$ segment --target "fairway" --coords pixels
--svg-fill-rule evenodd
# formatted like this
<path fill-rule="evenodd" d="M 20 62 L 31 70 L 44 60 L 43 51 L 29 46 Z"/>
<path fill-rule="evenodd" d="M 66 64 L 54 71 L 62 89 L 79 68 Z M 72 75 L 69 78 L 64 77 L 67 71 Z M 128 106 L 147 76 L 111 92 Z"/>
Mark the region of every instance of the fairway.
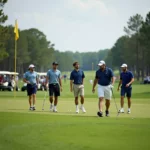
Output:
<path fill-rule="evenodd" d="M 125 149 L 132 150 L 141 150 L 141 148 L 145 150 L 149 150 L 150 146 L 149 140 L 150 138 L 150 98 L 149 85 L 142 85 L 136 82 L 133 86 L 133 94 L 131 114 L 126 114 L 127 108 L 127 102 L 125 99 L 125 113 L 120 115 L 116 117 L 117 113 L 115 105 L 113 98 L 111 102 L 110 113 L 110 117 L 99 118 L 96 114 L 98 110 L 97 103 L 98 105 L 97 91 L 94 95 L 91 91 L 92 87 L 89 80 L 94 78 L 94 72 L 85 72 L 86 77 L 85 82 L 85 107 L 87 112 L 85 114 L 80 111 L 79 115 L 75 113 L 75 108 L 73 94 L 69 90 L 69 80 L 65 83 L 63 83 L 63 91 L 59 99 L 58 108 L 58 113 L 54 113 L 49 111 L 49 102 L 47 97 L 45 104 L 44 111 L 42 111 L 42 105 L 45 93 L 46 92 L 40 91 L 37 92 L 37 96 L 36 111 L 29 111 L 28 108 L 29 108 L 26 93 L 20 91 L 15 93 L 11 92 L 4 92 L 0 91 L 0 149 L 5 150 L 26 150 L 30 149 L 43 150 L 57 150 L 61 149 L 70 150 L 93 150 L 97 149 L 108 150 L 127 150 Z M 117 92 L 117 81 L 114 89 L 114 93 L 118 107 L 120 108 L 119 100 L 119 92 Z M 20 85 L 22 84 L 20 81 Z"/>

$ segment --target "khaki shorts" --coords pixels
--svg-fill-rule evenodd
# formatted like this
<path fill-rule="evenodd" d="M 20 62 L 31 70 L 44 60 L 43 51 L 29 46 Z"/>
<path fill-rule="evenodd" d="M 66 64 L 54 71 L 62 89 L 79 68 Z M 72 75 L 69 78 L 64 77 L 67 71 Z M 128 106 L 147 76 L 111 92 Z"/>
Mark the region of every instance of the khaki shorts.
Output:
<path fill-rule="evenodd" d="M 79 96 L 84 96 L 84 85 L 80 84 L 81 85 L 73 84 L 74 97 L 78 97 L 79 93 L 81 95 Z"/>

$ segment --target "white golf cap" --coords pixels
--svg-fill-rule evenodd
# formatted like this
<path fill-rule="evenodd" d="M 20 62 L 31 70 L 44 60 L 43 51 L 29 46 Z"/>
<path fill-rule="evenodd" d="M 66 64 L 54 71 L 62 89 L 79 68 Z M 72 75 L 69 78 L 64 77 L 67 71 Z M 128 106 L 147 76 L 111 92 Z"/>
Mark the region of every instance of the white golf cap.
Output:
<path fill-rule="evenodd" d="M 98 64 L 98 66 L 100 66 L 105 65 L 105 61 L 101 60 Z"/>
<path fill-rule="evenodd" d="M 127 64 L 122 64 L 121 67 L 124 68 L 122 67 L 127 67 Z"/>
<path fill-rule="evenodd" d="M 31 65 L 30 63 L 29 68 L 35 68 L 35 67 L 32 63 Z"/>

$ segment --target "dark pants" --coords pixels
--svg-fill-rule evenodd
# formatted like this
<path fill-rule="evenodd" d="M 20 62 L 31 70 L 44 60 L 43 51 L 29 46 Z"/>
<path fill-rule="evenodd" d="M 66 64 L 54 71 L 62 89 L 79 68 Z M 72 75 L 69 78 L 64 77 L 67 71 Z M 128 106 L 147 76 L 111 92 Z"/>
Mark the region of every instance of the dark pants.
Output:
<path fill-rule="evenodd" d="M 35 84 L 31 85 L 33 84 L 27 84 L 27 95 L 30 96 L 33 94 L 36 94 L 37 89 L 37 85 Z"/>
<path fill-rule="evenodd" d="M 125 96 L 125 95 L 130 98 L 132 94 L 132 87 L 121 87 L 121 96 Z"/>
<path fill-rule="evenodd" d="M 55 97 L 60 96 L 60 89 L 59 84 L 49 84 L 49 96 L 53 96 L 54 94 Z"/>

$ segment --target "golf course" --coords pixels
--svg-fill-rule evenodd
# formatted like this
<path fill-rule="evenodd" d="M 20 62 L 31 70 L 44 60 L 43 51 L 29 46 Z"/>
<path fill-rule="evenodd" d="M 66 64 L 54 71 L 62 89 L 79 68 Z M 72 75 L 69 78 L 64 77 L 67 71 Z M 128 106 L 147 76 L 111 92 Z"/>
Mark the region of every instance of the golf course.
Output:
<path fill-rule="evenodd" d="M 117 79 L 113 90 L 114 92 L 115 100 L 112 98 L 111 102 L 110 113 L 110 117 L 101 117 L 103 118 L 97 116 L 98 106 L 97 107 L 98 102 L 97 91 L 94 93 L 92 93 L 92 85 L 89 81 L 94 79 L 95 71 L 87 71 L 85 74 L 85 105 L 86 113 L 82 113 L 82 111 L 78 114 L 75 113 L 75 109 L 73 93 L 70 92 L 69 87 L 70 80 L 65 83 L 62 79 L 63 87 L 63 91 L 59 98 L 59 102 L 57 107 L 58 111 L 57 113 L 51 112 L 49 110 L 49 101 L 47 96 L 45 101 L 44 110 L 42 110 L 42 106 L 45 95 L 45 91 L 38 91 L 37 94 L 36 111 L 29 111 L 29 109 L 27 93 L 20 91 L 16 92 L 0 91 L 0 150 L 26 150 L 30 149 L 43 150 L 94 150 L 98 149 L 105 150 L 142 150 L 150 150 L 150 145 L 149 141 L 150 137 L 150 85 L 146 84 L 140 84 L 139 82 L 135 81 L 132 87 L 133 87 L 132 101 L 131 114 L 127 114 L 127 101 L 125 98 L 125 113 L 122 113 L 117 116 L 117 111 L 115 105 L 115 101 L 119 109 L 120 107 L 120 96 L 117 90 L 118 82 Z M 20 81 L 20 87 L 24 84 Z M 105 112 L 105 105 L 103 109 Z"/>

